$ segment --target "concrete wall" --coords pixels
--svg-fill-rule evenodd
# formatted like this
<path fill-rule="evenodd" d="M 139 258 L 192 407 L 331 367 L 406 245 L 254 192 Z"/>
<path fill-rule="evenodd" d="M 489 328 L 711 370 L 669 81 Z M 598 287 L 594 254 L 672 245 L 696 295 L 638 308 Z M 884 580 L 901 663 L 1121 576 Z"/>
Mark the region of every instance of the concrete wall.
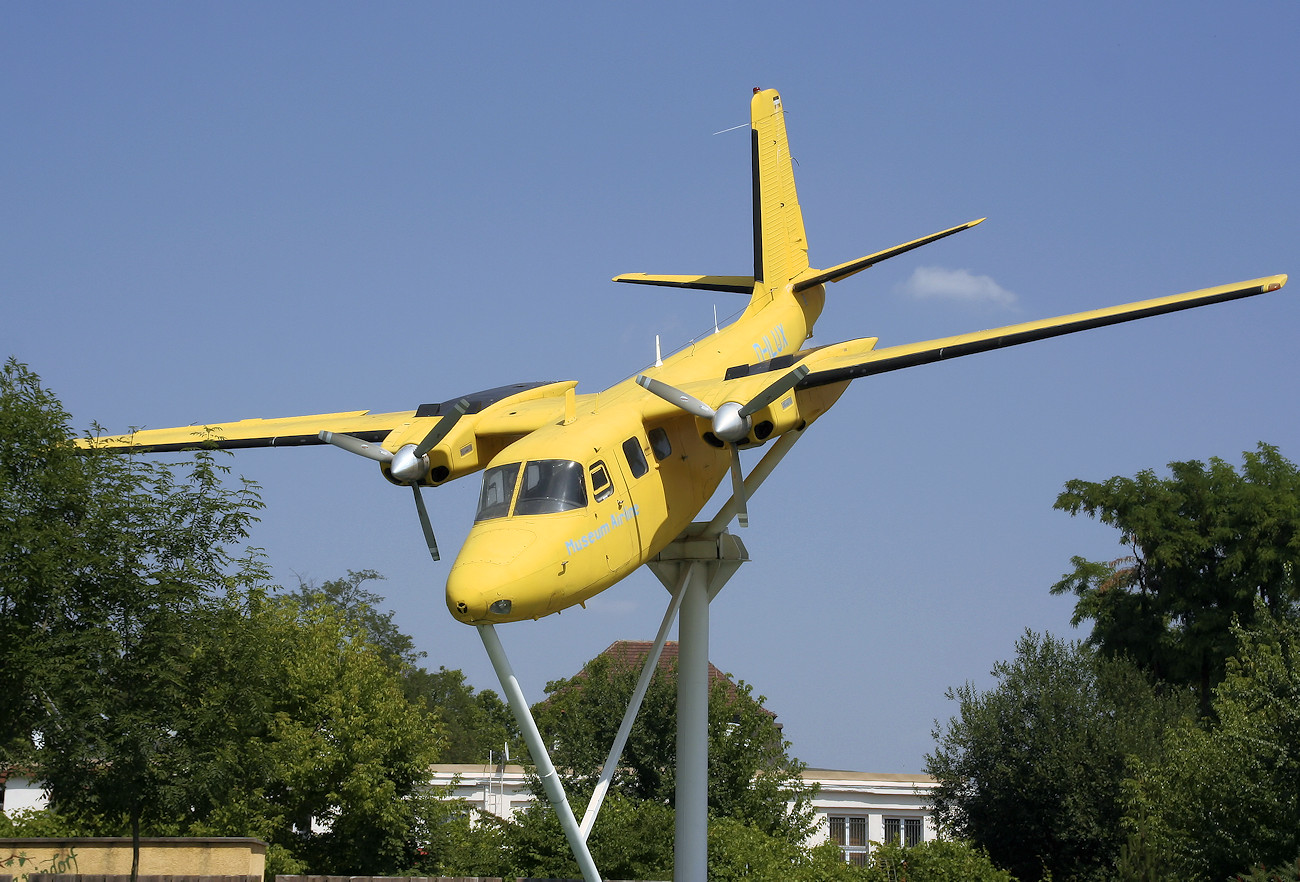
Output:
<path fill-rule="evenodd" d="M 250 838 L 178 838 L 141 838 L 139 874 L 153 876 L 229 876 L 262 878 L 265 872 L 266 842 Z M 0 839 L 0 872 L 18 877 L 39 873 L 51 873 L 89 875 L 130 875 L 132 860 L 132 840 L 128 837 L 101 838 L 31 839 Z"/>

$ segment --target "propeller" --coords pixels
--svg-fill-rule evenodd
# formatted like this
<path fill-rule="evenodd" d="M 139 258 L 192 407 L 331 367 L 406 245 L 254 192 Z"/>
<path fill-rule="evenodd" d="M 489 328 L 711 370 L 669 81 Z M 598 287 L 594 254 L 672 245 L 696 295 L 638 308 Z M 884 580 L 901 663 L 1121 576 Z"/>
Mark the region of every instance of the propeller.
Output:
<path fill-rule="evenodd" d="M 752 416 L 770 405 L 792 388 L 811 372 L 807 366 L 800 365 L 765 388 L 747 403 L 725 402 L 716 409 L 685 392 L 659 380 L 643 375 L 637 377 L 636 382 L 653 394 L 697 417 L 711 421 L 713 434 L 729 445 L 731 452 L 731 475 L 734 497 L 738 506 L 737 518 L 739 526 L 748 527 L 747 502 L 739 455 L 739 443 L 747 438 L 752 426 Z"/>
<path fill-rule="evenodd" d="M 452 408 L 451 412 L 441 418 L 418 444 L 405 444 L 398 451 L 392 452 L 377 444 L 350 435 L 321 431 L 318 436 L 324 442 L 375 461 L 389 464 L 389 473 L 396 481 L 412 486 L 417 511 L 430 555 L 434 561 L 440 560 L 436 539 L 422 494 L 420 482 L 429 474 L 430 465 L 427 454 L 447 436 L 472 405 L 463 397 Z"/>

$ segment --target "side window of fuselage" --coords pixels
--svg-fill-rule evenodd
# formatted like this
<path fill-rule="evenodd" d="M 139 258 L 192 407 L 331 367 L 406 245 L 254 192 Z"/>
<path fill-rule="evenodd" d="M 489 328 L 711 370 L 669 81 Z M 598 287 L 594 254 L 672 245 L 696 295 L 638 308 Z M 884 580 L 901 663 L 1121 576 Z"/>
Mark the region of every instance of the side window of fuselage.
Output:
<path fill-rule="evenodd" d="M 640 443 L 636 437 L 632 437 L 623 442 L 622 449 L 633 479 L 642 477 L 647 472 L 649 467 Z"/>
<path fill-rule="evenodd" d="M 657 427 L 649 430 L 648 437 L 652 452 L 657 462 L 662 461 L 671 454 L 672 450 L 671 444 L 667 433 L 665 429 L 661 427 Z"/>
<path fill-rule="evenodd" d="M 597 461 L 590 466 L 590 471 L 594 501 L 600 502 L 609 497 L 613 492 L 613 488 L 606 465 L 601 461 Z"/>

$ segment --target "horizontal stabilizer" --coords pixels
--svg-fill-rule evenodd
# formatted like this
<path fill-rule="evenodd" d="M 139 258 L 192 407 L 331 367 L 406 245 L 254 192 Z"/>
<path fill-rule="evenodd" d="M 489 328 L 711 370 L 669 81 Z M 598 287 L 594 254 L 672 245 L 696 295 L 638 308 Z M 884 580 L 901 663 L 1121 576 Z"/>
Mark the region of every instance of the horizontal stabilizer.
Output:
<path fill-rule="evenodd" d="M 614 277 L 613 281 L 617 282 L 719 291 L 732 293 L 753 294 L 754 278 L 743 276 L 673 275 L 653 275 L 641 273 L 629 273 Z"/>
<path fill-rule="evenodd" d="M 970 228 L 983 222 L 984 217 L 976 220 L 899 245 L 828 269 L 820 270 L 808 269 L 794 283 L 794 291 L 799 292 L 820 284 L 839 281 L 883 261 Z"/>

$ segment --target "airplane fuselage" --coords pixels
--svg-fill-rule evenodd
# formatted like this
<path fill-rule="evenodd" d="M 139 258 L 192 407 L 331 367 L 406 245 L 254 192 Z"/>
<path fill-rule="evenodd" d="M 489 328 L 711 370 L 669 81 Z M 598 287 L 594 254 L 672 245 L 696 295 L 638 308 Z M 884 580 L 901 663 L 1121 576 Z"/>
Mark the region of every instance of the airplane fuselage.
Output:
<path fill-rule="evenodd" d="M 659 553 L 693 521 L 727 474 L 732 452 L 709 433 L 709 423 L 679 410 L 648 419 L 643 418 L 650 393 L 629 378 L 596 395 L 578 396 L 572 417 L 529 433 L 497 453 L 484 470 L 484 492 L 476 521 L 453 564 L 447 583 L 447 606 L 457 620 L 474 624 L 534 619 L 583 602 L 622 579 Z M 819 286 L 795 295 L 788 284 L 755 298 L 737 322 L 684 348 L 642 374 L 679 386 L 725 374 L 730 368 L 760 364 L 799 352 L 824 304 L 824 288 Z M 843 390 L 839 385 L 793 393 L 770 408 L 771 418 L 757 420 L 751 445 L 818 416 Z M 533 512 L 525 502 L 532 486 L 540 486 L 557 467 L 532 464 L 566 462 L 574 499 Z M 509 505 L 495 497 L 511 466 L 519 466 L 508 489 Z"/>
<path fill-rule="evenodd" d="M 456 620 L 479 624 L 537 618 L 584 602 L 648 562 L 688 528 L 730 470 L 734 501 L 716 518 L 720 522 L 734 512 L 743 525 L 746 487 L 737 452 L 803 429 L 835 402 L 851 380 L 1275 291 L 1287 282 L 1284 274 L 1061 316 L 878 349 L 876 337 L 861 337 L 805 350 L 830 285 L 875 265 L 978 225 L 980 218 L 827 268 L 812 267 L 778 92 L 756 89 L 750 101 L 754 252 L 753 276 L 622 274 L 613 281 L 737 293 L 750 298 L 739 320 L 600 393 L 577 395 L 575 381 L 510 385 L 398 413 L 357 411 L 168 428 L 77 440 L 79 448 L 168 452 L 208 443 L 229 449 L 330 444 L 377 462 L 386 479 L 413 490 L 431 556 L 440 559 L 421 489 L 482 471 L 481 495 L 473 526 L 447 577 L 447 605 Z"/>

